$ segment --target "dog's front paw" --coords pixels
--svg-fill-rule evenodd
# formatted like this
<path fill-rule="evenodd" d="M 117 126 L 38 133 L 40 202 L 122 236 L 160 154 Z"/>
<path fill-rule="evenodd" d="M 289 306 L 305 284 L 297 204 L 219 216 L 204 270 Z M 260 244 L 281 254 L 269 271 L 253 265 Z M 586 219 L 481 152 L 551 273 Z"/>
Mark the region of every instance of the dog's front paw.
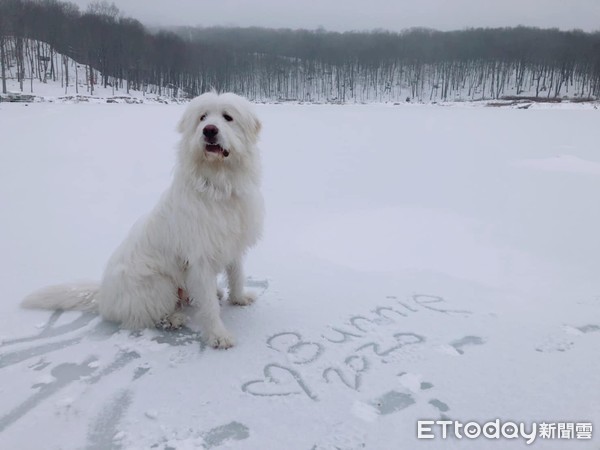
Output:
<path fill-rule="evenodd" d="M 251 304 L 256 300 L 256 296 L 254 293 L 248 292 L 244 292 L 241 296 L 237 296 L 231 297 L 230 295 L 229 301 L 231 304 L 241 306 L 246 306 Z"/>
<path fill-rule="evenodd" d="M 235 341 L 232 335 L 226 330 L 222 330 L 221 332 L 212 332 L 208 334 L 207 338 L 208 344 L 212 347 L 216 349 L 227 349 L 232 347 L 235 345 Z"/>

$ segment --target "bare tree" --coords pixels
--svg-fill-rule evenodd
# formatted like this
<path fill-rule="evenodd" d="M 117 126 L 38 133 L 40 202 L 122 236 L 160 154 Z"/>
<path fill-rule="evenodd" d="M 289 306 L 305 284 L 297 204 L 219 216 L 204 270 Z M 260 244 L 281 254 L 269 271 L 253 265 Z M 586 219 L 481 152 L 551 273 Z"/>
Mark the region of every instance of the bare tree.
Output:
<path fill-rule="evenodd" d="M 0 27 L 0 74 L 2 82 L 2 93 L 5 94 L 7 93 L 6 74 L 6 62 L 5 41 L 5 37 L 2 33 L 2 29 Z M 0 21 L 1 24 L 1 18 Z"/>

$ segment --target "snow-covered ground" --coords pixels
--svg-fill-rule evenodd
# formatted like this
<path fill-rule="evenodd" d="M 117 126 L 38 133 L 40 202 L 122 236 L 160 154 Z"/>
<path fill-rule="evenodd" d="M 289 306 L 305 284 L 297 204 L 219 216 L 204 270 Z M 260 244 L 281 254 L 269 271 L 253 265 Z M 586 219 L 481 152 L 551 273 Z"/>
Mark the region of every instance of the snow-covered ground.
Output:
<path fill-rule="evenodd" d="M 514 109 L 399 105 L 343 106 L 257 105 L 264 124 L 262 143 L 267 220 L 264 239 L 247 257 L 248 286 L 261 294 L 256 304 L 244 308 L 223 306 L 223 318 L 237 337 L 238 345 L 227 352 L 205 348 L 193 332 L 123 331 L 91 314 L 20 310 L 18 301 L 31 290 L 55 282 L 99 278 L 105 261 L 135 220 L 152 206 L 170 181 L 177 136 L 174 129 L 183 105 L 67 104 L 0 104 L 0 278 L 0 449 L 149 449 L 227 448 L 242 449 L 409 449 L 428 448 L 506 449 L 527 447 L 524 439 L 445 439 L 417 440 L 417 420 L 503 421 L 549 423 L 593 423 L 592 439 L 536 439 L 533 449 L 598 449 L 600 440 L 600 155 L 600 112 L 593 109 Z"/>

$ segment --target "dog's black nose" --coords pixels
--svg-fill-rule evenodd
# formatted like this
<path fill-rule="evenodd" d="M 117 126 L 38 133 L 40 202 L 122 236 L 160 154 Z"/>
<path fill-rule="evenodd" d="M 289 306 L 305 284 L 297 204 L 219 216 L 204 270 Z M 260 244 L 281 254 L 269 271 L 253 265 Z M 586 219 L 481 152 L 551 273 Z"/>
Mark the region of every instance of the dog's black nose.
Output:
<path fill-rule="evenodd" d="M 203 135 L 208 138 L 212 138 L 216 136 L 217 135 L 219 130 L 218 129 L 215 125 L 206 125 L 203 130 Z"/>

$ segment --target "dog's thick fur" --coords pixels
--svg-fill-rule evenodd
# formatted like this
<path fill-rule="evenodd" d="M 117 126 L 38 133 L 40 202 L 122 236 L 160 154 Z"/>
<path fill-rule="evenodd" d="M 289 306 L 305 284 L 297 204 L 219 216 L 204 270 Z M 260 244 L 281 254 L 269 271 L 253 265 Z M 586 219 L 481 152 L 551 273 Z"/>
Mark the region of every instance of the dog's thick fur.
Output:
<path fill-rule="evenodd" d="M 177 327 L 182 324 L 182 316 L 177 310 L 182 294 L 193 299 L 192 320 L 197 324 L 208 343 L 215 348 L 229 348 L 235 343 L 222 321 L 217 293 L 217 275 L 226 271 L 229 290 L 229 302 L 239 305 L 248 305 L 254 298 L 243 292 L 242 260 L 247 249 L 255 244 L 261 235 L 263 216 L 263 201 L 259 190 L 260 176 L 259 152 L 256 145 L 261 125 L 248 101 L 234 94 L 205 93 L 191 101 L 178 125 L 181 138 L 173 182 L 151 213 L 136 224 L 109 260 L 100 285 L 78 284 L 52 286 L 33 293 L 23 300 L 24 307 L 55 309 L 97 309 L 103 317 L 132 329 L 152 327 L 161 322 Z"/>

